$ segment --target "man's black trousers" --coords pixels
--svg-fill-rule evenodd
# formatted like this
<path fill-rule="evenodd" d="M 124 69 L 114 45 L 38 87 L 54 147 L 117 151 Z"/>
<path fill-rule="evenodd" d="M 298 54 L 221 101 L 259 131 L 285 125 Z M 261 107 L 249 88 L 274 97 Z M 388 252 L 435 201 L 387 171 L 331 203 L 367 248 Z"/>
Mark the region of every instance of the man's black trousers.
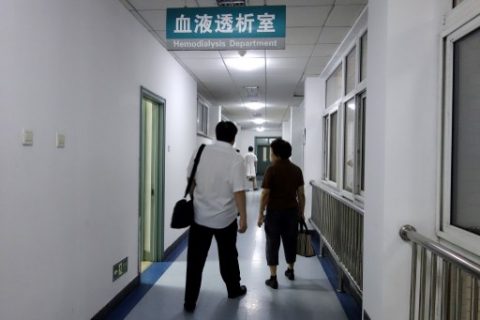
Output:
<path fill-rule="evenodd" d="M 187 260 L 186 290 L 185 293 L 185 303 L 196 305 L 195 304 L 198 298 L 201 285 L 202 275 L 203 270 L 211 243 L 214 235 L 217 243 L 220 271 L 222 278 L 226 285 L 228 294 L 238 292 L 240 287 L 240 273 L 238 261 L 238 253 L 236 248 L 237 228 L 238 228 L 236 219 L 230 225 L 222 229 L 216 229 L 210 228 L 193 223 L 190 228 L 189 234 Z"/>

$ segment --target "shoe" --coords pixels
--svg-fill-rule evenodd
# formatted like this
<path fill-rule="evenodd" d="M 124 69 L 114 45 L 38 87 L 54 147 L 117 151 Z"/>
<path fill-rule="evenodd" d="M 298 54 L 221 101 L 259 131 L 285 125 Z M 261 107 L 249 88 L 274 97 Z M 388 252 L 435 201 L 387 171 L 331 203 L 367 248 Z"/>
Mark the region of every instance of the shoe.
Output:
<path fill-rule="evenodd" d="M 265 284 L 270 287 L 274 289 L 278 289 L 278 284 L 277 277 L 275 276 L 271 276 L 270 278 L 265 281 Z"/>
<path fill-rule="evenodd" d="M 189 313 L 193 313 L 195 309 L 196 306 L 195 303 L 189 303 L 185 302 L 184 305 L 184 311 Z"/>
<path fill-rule="evenodd" d="M 294 270 L 292 269 L 288 269 L 285 271 L 285 275 L 288 279 L 293 281 L 295 278 L 294 274 Z"/>
<path fill-rule="evenodd" d="M 228 296 L 228 298 L 232 299 L 245 295 L 247 293 L 247 289 L 245 285 L 241 285 L 237 291 L 233 293 L 229 293 Z"/>

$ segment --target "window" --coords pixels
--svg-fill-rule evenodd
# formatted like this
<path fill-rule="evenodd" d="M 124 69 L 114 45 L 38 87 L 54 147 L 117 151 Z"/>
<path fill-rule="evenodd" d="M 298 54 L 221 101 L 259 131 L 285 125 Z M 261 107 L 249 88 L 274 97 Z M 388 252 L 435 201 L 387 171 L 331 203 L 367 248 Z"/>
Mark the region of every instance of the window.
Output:
<path fill-rule="evenodd" d="M 324 132 L 323 149 L 324 171 L 323 176 L 326 181 L 338 189 L 342 196 L 361 202 L 365 187 L 365 142 L 366 76 L 367 32 L 363 31 L 342 57 L 337 57 L 341 62 L 326 80 L 326 111 L 323 118 Z"/>
<path fill-rule="evenodd" d="M 361 194 L 365 189 L 365 121 L 366 107 L 367 101 L 366 92 L 364 92 L 360 95 L 359 102 L 359 106 L 357 116 L 357 121 L 358 125 L 357 127 L 358 147 L 357 149 L 359 154 L 358 165 L 359 170 L 358 173 L 357 181 L 359 181 L 359 190 Z"/>
<path fill-rule="evenodd" d="M 444 127 L 443 182 L 442 189 L 444 202 L 440 230 L 440 235 L 468 250 L 480 255 L 480 216 L 477 211 L 480 206 L 480 198 L 477 191 L 480 187 L 480 143 L 478 139 L 480 135 L 480 110 L 478 106 L 480 99 L 480 92 L 478 88 L 480 81 L 480 17 L 461 27 L 444 38 L 445 50 L 445 69 L 444 76 L 445 84 Z"/>
<path fill-rule="evenodd" d="M 480 199 L 477 194 L 480 183 L 480 145 L 477 140 L 480 135 L 480 108 L 477 107 L 480 100 L 480 95 L 478 91 L 478 86 L 480 79 L 480 28 L 470 33 L 455 42 L 453 59 L 454 69 L 453 82 L 452 155 L 452 189 L 451 224 L 480 235 L 480 216 L 477 211 L 480 206 Z"/>
<path fill-rule="evenodd" d="M 330 76 L 327 80 L 326 85 L 326 105 L 329 106 L 341 98 L 342 94 L 342 64 L 340 64 Z"/>
<path fill-rule="evenodd" d="M 336 111 L 324 117 L 324 145 L 326 145 L 324 156 L 324 160 L 325 168 L 324 166 L 325 179 L 329 181 L 336 182 L 337 180 L 337 124 L 338 112 Z"/>
<path fill-rule="evenodd" d="M 337 112 L 335 112 L 331 114 L 330 118 L 329 143 L 330 147 L 329 164 L 329 171 L 330 175 L 329 177 L 331 181 L 336 181 L 337 161 Z"/>
<path fill-rule="evenodd" d="M 362 81 L 366 79 L 367 73 L 367 59 L 368 47 L 367 43 L 368 39 L 368 33 L 366 33 L 361 37 L 360 42 L 360 71 L 360 81 Z"/>
<path fill-rule="evenodd" d="M 355 78 L 356 72 L 355 68 L 356 64 L 356 48 L 354 47 L 347 56 L 346 59 L 346 73 L 345 90 L 345 94 L 347 94 L 351 92 L 355 87 L 356 83 L 356 76 Z"/>
<path fill-rule="evenodd" d="M 354 192 L 354 174 L 355 152 L 355 103 L 354 99 L 350 99 L 345 105 L 344 120 L 344 144 L 343 167 L 343 187 L 345 191 Z"/>
<path fill-rule="evenodd" d="M 207 135 L 208 133 L 208 124 L 209 112 L 208 108 L 204 103 L 199 100 L 198 99 L 197 106 L 197 132 L 201 134 Z"/>

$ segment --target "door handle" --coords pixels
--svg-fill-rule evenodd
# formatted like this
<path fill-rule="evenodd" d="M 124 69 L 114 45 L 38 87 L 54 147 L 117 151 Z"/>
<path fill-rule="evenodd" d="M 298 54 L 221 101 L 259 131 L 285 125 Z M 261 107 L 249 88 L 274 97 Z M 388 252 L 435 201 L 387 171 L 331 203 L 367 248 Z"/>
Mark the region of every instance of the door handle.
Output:
<path fill-rule="evenodd" d="M 155 192 L 153 188 L 151 190 L 151 196 L 154 196 L 155 194 Z"/>

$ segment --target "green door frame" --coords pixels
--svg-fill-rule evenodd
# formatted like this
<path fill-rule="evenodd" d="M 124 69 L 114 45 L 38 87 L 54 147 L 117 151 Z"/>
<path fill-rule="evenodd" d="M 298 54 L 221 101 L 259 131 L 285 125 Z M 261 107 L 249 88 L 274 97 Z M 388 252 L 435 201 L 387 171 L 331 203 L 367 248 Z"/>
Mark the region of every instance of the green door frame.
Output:
<path fill-rule="evenodd" d="M 165 124 L 166 102 L 163 98 L 157 95 L 145 88 L 141 86 L 140 99 L 140 145 L 139 188 L 139 263 L 138 267 L 140 271 L 140 265 L 142 260 L 152 261 L 161 261 L 164 257 L 164 206 L 165 174 Z M 152 117 L 153 129 L 152 134 L 153 144 L 152 149 L 153 159 L 157 160 L 152 167 L 152 191 L 145 190 L 146 168 L 145 169 L 146 157 L 146 102 L 148 99 L 154 106 Z M 144 251 L 144 243 L 145 225 L 143 219 L 147 197 L 153 197 L 152 209 L 154 208 L 151 218 L 150 231 L 150 249 L 149 253 Z"/>

